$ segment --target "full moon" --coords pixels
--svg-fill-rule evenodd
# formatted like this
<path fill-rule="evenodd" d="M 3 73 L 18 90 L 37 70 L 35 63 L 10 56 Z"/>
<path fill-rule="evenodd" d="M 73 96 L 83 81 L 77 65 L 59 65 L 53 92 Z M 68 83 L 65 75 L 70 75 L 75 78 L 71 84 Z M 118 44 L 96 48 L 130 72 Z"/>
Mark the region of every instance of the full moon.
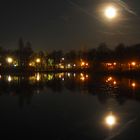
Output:
<path fill-rule="evenodd" d="M 106 8 L 105 8 L 104 12 L 105 16 L 109 19 L 112 19 L 116 17 L 117 15 L 117 9 L 115 7 L 111 6 L 110 6 Z"/>
<path fill-rule="evenodd" d="M 111 115 L 108 115 L 105 119 L 105 121 L 108 126 L 112 126 L 115 125 L 116 121 L 116 120 L 115 116 Z"/>

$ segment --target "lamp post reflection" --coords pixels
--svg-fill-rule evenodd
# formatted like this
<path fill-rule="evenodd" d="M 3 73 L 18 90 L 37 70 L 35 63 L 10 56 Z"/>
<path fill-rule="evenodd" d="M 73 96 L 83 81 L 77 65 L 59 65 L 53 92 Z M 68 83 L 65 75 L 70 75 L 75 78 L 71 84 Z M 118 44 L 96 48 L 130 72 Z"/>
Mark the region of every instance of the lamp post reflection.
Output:
<path fill-rule="evenodd" d="M 37 73 L 36 78 L 37 81 L 40 81 L 41 79 L 41 77 L 39 73 Z"/>
<path fill-rule="evenodd" d="M 13 80 L 12 79 L 10 75 L 9 75 L 7 79 L 9 83 Z"/>
<path fill-rule="evenodd" d="M 89 78 L 88 74 L 85 74 L 81 73 L 80 76 L 80 80 L 84 82 L 86 80 L 88 80 L 88 76 Z"/>

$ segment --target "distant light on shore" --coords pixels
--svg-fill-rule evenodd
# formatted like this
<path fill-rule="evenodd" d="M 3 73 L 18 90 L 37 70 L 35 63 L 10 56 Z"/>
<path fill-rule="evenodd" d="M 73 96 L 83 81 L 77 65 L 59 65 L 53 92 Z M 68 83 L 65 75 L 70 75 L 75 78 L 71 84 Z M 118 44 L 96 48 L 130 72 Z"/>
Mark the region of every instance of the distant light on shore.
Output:
<path fill-rule="evenodd" d="M 10 57 L 7 57 L 7 61 L 10 65 L 13 61 L 14 60 Z"/>

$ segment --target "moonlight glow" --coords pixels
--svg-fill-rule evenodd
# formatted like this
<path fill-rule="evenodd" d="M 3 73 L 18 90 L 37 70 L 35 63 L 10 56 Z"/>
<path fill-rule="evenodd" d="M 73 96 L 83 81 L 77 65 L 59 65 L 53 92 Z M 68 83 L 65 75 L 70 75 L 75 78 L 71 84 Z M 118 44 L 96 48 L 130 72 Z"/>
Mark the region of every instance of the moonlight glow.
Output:
<path fill-rule="evenodd" d="M 116 124 L 116 117 L 112 115 L 110 115 L 105 118 L 105 122 L 108 126 L 112 126 Z"/>
<path fill-rule="evenodd" d="M 112 19 L 116 17 L 117 15 L 117 9 L 115 7 L 111 6 L 110 6 L 106 8 L 105 9 L 104 13 L 105 15 L 108 19 Z"/>

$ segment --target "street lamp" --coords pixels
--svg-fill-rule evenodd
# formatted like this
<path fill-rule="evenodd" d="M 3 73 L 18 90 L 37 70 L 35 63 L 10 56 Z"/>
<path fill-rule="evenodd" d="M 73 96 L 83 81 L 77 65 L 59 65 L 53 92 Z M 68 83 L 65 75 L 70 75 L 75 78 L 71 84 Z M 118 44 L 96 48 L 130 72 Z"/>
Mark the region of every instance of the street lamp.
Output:
<path fill-rule="evenodd" d="M 7 57 L 7 61 L 10 65 L 13 61 L 14 60 L 10 57 Z"/>
<path fill-rule="evenodd" d="M 81 66 L 85 66 L 85 62 L 82 61 L 81 64 Z"/>
<path fill-rule="evenodd" d="M 131 84 L 134 89 L 136 87 L 136 83 L 134 82 Z"/>
<path fill-rule="evenodd" d="M 136 62 L 132 62 L 131 64 L 132 66 L 136 66 Z"/>
<path fill-rule="evenodd" d="M 39 59 L 38 57 L 36 60 L 36 63 L 40 63 L 41 61 L 40 57 Z"/>
<path fill-rule="evenodd" d="M 136 62 L 134 61 L 130 63 L 129 66 L 129 70 L 134 70 L 136 67 Z"/>
<path fill-rule="evenodd" d="M 39 69 L 39 65 L 41 61 L 41 59 L 40 58 L 36 58 L 35 62 L 36 60 L 36 69 Z"/>

